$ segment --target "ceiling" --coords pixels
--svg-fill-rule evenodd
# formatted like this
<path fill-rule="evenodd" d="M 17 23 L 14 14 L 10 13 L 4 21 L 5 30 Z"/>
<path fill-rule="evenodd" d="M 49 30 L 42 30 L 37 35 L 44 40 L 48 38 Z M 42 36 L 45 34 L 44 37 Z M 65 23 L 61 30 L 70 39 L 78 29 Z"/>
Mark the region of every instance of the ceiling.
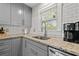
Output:
<path fill-rule="evenodd" d="M 23 3 L 25 4 L 32 8 L 35 6 L 39 5 L 41 3 Z"/>

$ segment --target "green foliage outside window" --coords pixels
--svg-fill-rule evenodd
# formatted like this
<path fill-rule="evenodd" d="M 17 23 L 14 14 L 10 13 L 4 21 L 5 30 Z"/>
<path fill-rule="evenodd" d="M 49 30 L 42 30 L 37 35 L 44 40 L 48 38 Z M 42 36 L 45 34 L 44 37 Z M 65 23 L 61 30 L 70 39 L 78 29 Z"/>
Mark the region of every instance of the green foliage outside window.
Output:
<path fill-rule="evenodd" d="M 41 23 L 42 27 L 43 30 L 44 27 L 44 23 L 45 21 L 47 30 L 55 30 L 56 28 L 57 22 L 56 24 L 57 19 L 56 21 L 57 17 L 56 19 L 57 15 L 56 13 L 57 13 L 56 9 L 56 5 L 55 7 L 41 13 L 42 25 Z"/>

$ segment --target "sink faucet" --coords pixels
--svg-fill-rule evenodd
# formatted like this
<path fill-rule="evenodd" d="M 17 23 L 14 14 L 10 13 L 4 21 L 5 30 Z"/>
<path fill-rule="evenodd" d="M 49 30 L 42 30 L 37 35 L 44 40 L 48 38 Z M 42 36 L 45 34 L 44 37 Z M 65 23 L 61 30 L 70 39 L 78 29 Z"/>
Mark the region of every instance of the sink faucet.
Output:
<path fill-rule="evenodd" d="M 46 21 L 43 22 L 45 27 L 44 28 L 44 36 L 46 40 L 47 38 L 47 32 L 46 25 Z"/>

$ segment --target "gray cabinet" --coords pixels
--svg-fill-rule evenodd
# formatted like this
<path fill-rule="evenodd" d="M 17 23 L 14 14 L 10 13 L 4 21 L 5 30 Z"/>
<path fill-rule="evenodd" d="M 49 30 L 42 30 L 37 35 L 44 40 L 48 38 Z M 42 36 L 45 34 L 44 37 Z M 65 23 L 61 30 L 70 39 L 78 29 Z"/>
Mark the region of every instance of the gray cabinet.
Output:
<path fill-rule="evenodd" d="M 21 54 L 21 49 L 20 51 L 21 47 L 20 48 L 21 44 L 21 38 L 12 38 L 14 39 L 10 39 L 12 40 L 11 47 L 12 48 L 11 51 L 11 55 L 13 56 L 17 56 Z"/>
<path fill-rule="evenodd" d="M 22 44 L 21 43 L 21 38 L 12 38 L 8 39 L 0 40 L 0 56 L 20 56 L 22 52 L 21 53 L 22 49 L 21 51 L 22 46 L 21 48 Z"/>
<path fill-rule="evenodd" d="M 24 5 L 24 25 L 28 27 L 29 25 L 30 27 L 30 23 L 32 22 L 32 8 L 28 7 L 29 6 Z"/>
<path fill-rule="evenodd" d="M 29 50 L 29 55 L 32 56 L 47 56 L 47 51 L 45 51 L 42 49 L 41 48 L 41 47 L 33 45 L 33 44 L 28 43 L 28 48 L 29 48 L 28 52 Z"/>
<path fill-rule="evenodd" d="M 11 40 L 7 39 L 5 40 L 0 40 L 0 56 L 10 56 L 11 54 Z"/>
<path fill-rule="evenodd" d="M 22 26 L 23 25 L 28 28 L 28 31 L 31 27 L 32 19 L 32 8 L 29 7 L 22 3 L 10 3 L 12 4 L 8 3 L 0 3 L 0 24 L 6 24 L 18 26 Z"/>
<path fill-rule="evenodd" d="M 23 39 L 23 47 L 24 45 L 23 50 L 23 56 L 47 56 L 47 46 L 40 43 L 38 43 L 28 39 Z"/>
<path fill-rule="evenodd" d="M 31 27 L 32 21 L 32 8 L 28 7 L 29 6 L 24 5 L 24 26 L 28 29 L 28 33 Z"/>
<path fill-rule="evenodd" d="M 8 3 L 0 3 L 0 24 L 10 24 L 10 4 Z"/>
<path fill-rule="evenodd" d="M 22 25 L 23 17 L 23 7 L 24 5 L 20 3 L 19 4 L 15 3 L 12 3 L 11 6 L 11 24 L 17 26 L 17 25 L 20 26 Z"/>

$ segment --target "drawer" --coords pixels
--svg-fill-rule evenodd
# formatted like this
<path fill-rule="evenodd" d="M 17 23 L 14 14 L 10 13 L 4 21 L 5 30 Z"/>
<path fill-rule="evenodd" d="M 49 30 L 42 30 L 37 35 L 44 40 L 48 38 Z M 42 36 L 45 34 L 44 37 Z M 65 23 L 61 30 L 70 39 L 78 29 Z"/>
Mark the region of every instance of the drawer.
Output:
<path fill-rule="evenodd" d="M 0 40 L 0 46 L 8 45 L 11 44 L 11 40 Z"/>
<path fill-rule="evenodd" d="M 41 43 L 33 41 L 29 39 L 28 41 L 27 39 L 27 43 L 31 43 L 30 44 L 40 48 L 41 49 L 48 51 L 47 50 L 47 45 L 45 45 Z"/>
<path fill-rule="evenodd" d="M 11 46 L 5 45 L 4 46 L 0 46 L 0 52 L 2 49 L 11 48 Z"/>
<path fill-rule="evenodd" d="M 10 56 L 9 53 L 5 53 L 5 54 L 0 55 L 1 56 Z"/>
<path fill-rule="evenodd" d="M 11 53 L 11 49 L 9 48 L 3 48 L 5 49 L 0 49 L 0 56 L 4 56 L 5 54 L 10 55 Z"/>

